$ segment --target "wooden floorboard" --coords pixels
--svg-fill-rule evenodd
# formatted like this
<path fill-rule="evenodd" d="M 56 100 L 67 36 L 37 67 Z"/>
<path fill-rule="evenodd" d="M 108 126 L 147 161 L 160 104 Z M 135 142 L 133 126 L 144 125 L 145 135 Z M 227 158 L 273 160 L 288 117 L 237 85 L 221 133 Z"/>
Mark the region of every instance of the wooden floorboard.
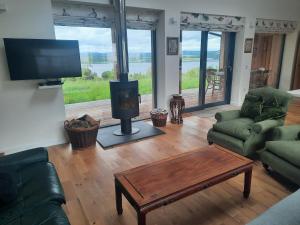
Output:
<path fill-rule="evenodd" d="M 115 209 L 114 186 L 113 174 L 128 169 L 202 147 L 207 145 L 206 136 L 208 130 L 214 122 L 214 118 L 201 118 L 197 116 L 184 117 L 184 125 L 175 125 L 169 124 L 163 129 L 167 134 L 113 148 L 105 151 L 99 145 L 82 151 L 72 151 L 69 145 L 54 146 L 49 149 L 50 160 L 55 164 L 65 192 L 67 203 L 64 208 L 72 225 L 133 225 L 137 224 L 135 211 L 123 197 L 124 212 L 122 216 L 118 216 Z M 242 195 L 243 185 L 243 175 L 239 176 L 164 207 L 151 212 L 147 216 L 147 225 L 238 225 L 247 223 L 259 215 L 267 209 L 291 193 L 287 188 L 267 174 L 259 162 L 255 162 L 252 184 L 252 191 L 249 199 L 245 200 Z"/>

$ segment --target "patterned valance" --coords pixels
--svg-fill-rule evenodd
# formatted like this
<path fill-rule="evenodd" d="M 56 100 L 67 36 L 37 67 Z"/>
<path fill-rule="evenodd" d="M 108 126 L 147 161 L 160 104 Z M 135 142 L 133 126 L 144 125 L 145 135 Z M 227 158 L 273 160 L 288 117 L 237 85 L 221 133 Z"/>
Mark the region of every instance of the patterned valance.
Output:
<path fill-rule="evenodd" d="M 257 19 L 256 22 L 256 32 L 259 33 L 291 33 L 295 31 L 297 26 L 297 22 L 293 21 L 274 20 L 266 19 Z"/>
<path fill-rule="evenodd" d="M 193 30 L 214 31 L 219 31 L 236 32 L 240 31 L 243 27 L 245 23 L 245 18 L 241 17 L 226 16 L 196 13 L 187 13 L 183 12 L 182 14 L 181 12 L 181 29 L 186 30 Z"/>
<path fill-rule="evenodd" d="M 112 27 L 114 22 L 114 16 L 113 7 L 110 5 L 90 4 L 74 3 L 69 3 L 58 1 L 53 1 L 52 4 L 54 21 L 55 25 L 68 26 L 95 27 L 101 27 L 105 28 Z M 153 10 L 142 9 L 127 7 L 127 24 L 128 28 L 133 29 L 155 29 L 158 22 L 159 16 L 159 11 Z"/>

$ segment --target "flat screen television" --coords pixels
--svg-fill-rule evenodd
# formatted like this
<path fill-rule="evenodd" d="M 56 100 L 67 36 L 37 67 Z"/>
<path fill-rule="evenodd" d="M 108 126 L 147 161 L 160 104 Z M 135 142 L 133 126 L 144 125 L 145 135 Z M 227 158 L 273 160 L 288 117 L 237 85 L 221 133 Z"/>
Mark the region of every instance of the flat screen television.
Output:
<path fill-rule="evenodd" d="M 59 40 L 37 39 L 23 39 L 5 38 L 4 41 L 5 48 L 11 80 L 24 80 L 47 79 L 55 79 L 69 77 L 79 77 L 82 75 L 78 41 L 70 40 Z"/>

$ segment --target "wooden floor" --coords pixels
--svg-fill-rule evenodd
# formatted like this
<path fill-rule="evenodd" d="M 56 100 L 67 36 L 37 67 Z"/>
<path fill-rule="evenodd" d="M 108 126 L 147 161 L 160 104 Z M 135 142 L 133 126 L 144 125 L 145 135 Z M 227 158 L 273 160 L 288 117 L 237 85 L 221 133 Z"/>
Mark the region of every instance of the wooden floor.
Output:
<path fill-rule="evenodd" d="M 105 151 L 99 146 L 81 151 L 72 151 L 68 145 L 50 147 L 50 160 L 55 164 L 66 194 L 67 203 L 64 207 L 72 225 L 137 225 L 135 211 L 124 198 L 123 202 L 124 210 L 123 216 L 118 216 L 115 209 L 114 186 L 113 174 L 134 167 L 206 146 L 206 135 L 214 120 L 213 118 L 201 118 L 197 116 L 191 116 L 184 119 L 184 125 L 168 125 L 163 129 L 167 134 L 137 142 L 117 147 Z M 253 173 L 252 190 L 250 197 L 247 201 L 242 197 L 243 183 L 243 175 L 239 176 L 174 203 L 151 212 L 147 216 L 147 225 L 233 225 L 244 224 L 250 221 L 283 198 L 290 194 L 289 190 L 272 178 L 265 172 L 260 163 L 256 161 Z"/>

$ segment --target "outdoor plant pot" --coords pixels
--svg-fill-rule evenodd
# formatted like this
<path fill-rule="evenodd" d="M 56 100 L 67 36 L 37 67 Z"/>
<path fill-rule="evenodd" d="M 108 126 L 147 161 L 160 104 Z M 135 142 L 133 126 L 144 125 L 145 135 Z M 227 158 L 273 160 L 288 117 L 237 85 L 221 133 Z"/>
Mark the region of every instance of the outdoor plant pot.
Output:
<path fill-rule="evenodd" d="M 167 110 L 163 109 L 155 109 L 150 112 L 151 119 L 153 123 L 153 126 L 158 127 L 162 127 L 166 126 L 166 125 L 168 114 Z"/>
<path fill-rule="evenodd" d="M 81 149 L 96 145 L 96 140 L 98 132 L 100 125 L 100 121 L 96 121 L 91 117 L 87 115 L 84 115 L 84 116 L 77 119 L 74 119 L 70 121 L 66 120 L 64 123 L 64 127 L 68 135 L 72 148 L 73 149 Z"/>

